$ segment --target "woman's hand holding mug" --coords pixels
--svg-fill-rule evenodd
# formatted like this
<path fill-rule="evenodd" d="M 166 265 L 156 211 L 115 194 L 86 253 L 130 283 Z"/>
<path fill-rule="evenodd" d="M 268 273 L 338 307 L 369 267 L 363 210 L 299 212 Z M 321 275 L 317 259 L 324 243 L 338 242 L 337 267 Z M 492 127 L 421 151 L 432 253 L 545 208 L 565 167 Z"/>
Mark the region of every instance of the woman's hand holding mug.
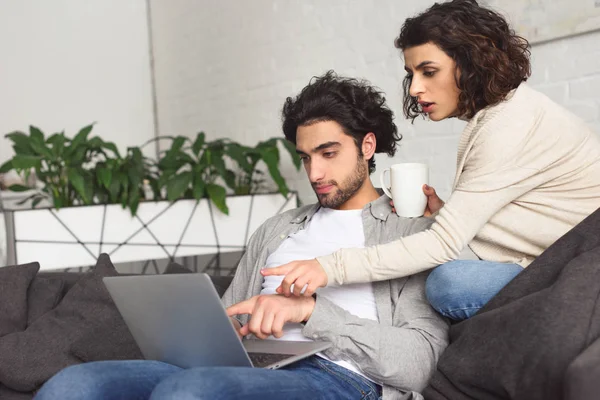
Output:
<path fill-rule="evenodd" d="M 424 216 L 429 207 L 427 194 L 424 189 L 424 185 L 428 185 L 428 168 L 427 164 L 421 163 L 400 163 L 384 169 L 380 175 L 380 179 L 381 187 L 385 194 L 392 199 L 395 213 L 402 217 L 410 218 Z M 389 174 L 390 185 L 388 185 L 385 178 Z"/>
<path fill-rule="evenodd" d="M 439 198 L 434 188 L 425 184 L 423 187 L 423 191 L 427 198 L 427 206 L 424 213 L 424 216 L 428 217 L 440 210 L 444 206 L 445 202 Z"/>
<path fill-rule="evenodd" d="M 427 198 L 427 205 L 424 212 L 423 216 L 429 217 L 438 211 L 444 206 L 445 202 L 439 198 L 434 188 L 425 184 L 423 186 L 423 191 Z M 394 212 L 395 210 L 393 200 L 390 203 Z"/>

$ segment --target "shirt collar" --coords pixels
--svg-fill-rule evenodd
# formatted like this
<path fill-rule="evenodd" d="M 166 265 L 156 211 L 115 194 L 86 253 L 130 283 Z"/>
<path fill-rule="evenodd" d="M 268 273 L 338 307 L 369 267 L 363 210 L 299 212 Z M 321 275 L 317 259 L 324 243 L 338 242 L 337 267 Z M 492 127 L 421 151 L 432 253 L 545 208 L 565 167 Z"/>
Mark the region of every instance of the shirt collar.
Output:
<path fill-rule="evenodd" d="M 379 198 L 367 204 L 362 210 L 368 210 L 374 218 L 384 221 L 386 221 L 392 210 L 390 203 L 390 198 L 385 195 L 381 189 L 376 189 L 380 196 Z M 311 219 L 314 215 L 321 207 L 317 202 L 290 221 L 293 224 L 300 224 Z"/>
<path fill-rule="evenodd" d="M 377 219 L 384 221 L 386 221 L 392 210 L 390 203 L 390 198 L 386 195 L 385 195 L 381 189 L 376 189 L 381 196 L 377 199 L 367 204 L 364 208 L 370 210 L 372 216 Z"/>

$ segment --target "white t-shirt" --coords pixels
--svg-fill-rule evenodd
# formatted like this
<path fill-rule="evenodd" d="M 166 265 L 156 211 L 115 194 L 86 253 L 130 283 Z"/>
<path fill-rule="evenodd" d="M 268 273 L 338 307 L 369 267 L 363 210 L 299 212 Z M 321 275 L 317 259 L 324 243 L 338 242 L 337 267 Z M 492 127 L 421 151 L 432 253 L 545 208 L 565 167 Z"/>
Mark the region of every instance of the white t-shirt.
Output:
<path fill-rule="evenodd" d="M 320 256 L 329 254 L 341 248 L 351 248 L 364 247 L 365 240 L 362 219 L 362 209 L 356 210 L 337 210 L 325 208 L 320 208 L 315 214 L 304 229 L 287 237 L 279 247 L 267 257 L 266 268 L 272 268 L 296 260 L 311 259 Z M 317 295 L 328 300 L 352 314 L 365 319 L 378 320 L 377 312 L 373 290 L 371 283 L 361 283 L 341 286 L 329 286 L 317 289 Z M 279 339 L 272 336 L 268 339 L 278 340 L 311 341 L 301 334 L 302 324 L 289 323 L 284 326 L 284 335 Z M 264 279 L 261 294 L 274 294 L 276 289 L 281 283 L 283 276 L 269 276 Z M 355 365 L 348 361 L 330 361 L 365 376 Z M 322 353 L 317 354 L 327 359 Z"/>

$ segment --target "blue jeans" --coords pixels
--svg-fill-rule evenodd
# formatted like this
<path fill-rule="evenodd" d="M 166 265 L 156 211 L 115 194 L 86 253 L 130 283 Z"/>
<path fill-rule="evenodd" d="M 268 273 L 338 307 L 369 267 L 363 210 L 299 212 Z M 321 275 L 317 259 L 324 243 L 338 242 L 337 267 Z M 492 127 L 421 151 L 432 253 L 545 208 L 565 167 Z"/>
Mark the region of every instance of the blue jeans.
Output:
<path fill-rule="evenodd" d="M 470 318 L 507 284 L 523 270 L 521 266 L 514 264 L 501 263 L 477 260 L 457 260 L 440 265 L 431 272 L 426 283 L 426 296 L 432 307 L 442 315 L 457 321 Z"/>
<path fill-rule="evenodd" d="M 48 381 L 36 395 L 35 400 L 136 400 L 149 399 L 153 400 L 240 399 L 325 399 L 329 400 L 348 399 L 379 399 L 381 390 L 380 386 L 344 368 L 317 356 L 313 356 L 278 370 L 242 367 L 208 367 L 184 369 L 156 361 L 107 361 L 95 362 L 69 367 L 60 372 Z"/>

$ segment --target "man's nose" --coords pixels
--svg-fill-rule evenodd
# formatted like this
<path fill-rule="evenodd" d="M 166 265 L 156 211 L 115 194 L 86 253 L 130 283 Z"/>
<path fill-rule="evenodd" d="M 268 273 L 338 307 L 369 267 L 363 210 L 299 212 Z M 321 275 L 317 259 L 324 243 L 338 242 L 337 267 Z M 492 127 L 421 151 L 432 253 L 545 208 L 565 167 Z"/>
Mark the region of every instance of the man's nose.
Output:
<path fill-rule="evenodd" d="M 325 177 L 325 169 L 324 169 L 322 164 L 311 160 L 311 162 L 308 173 L 309 179 L 312 183 L 316 183 L 324 179 Z"/>

